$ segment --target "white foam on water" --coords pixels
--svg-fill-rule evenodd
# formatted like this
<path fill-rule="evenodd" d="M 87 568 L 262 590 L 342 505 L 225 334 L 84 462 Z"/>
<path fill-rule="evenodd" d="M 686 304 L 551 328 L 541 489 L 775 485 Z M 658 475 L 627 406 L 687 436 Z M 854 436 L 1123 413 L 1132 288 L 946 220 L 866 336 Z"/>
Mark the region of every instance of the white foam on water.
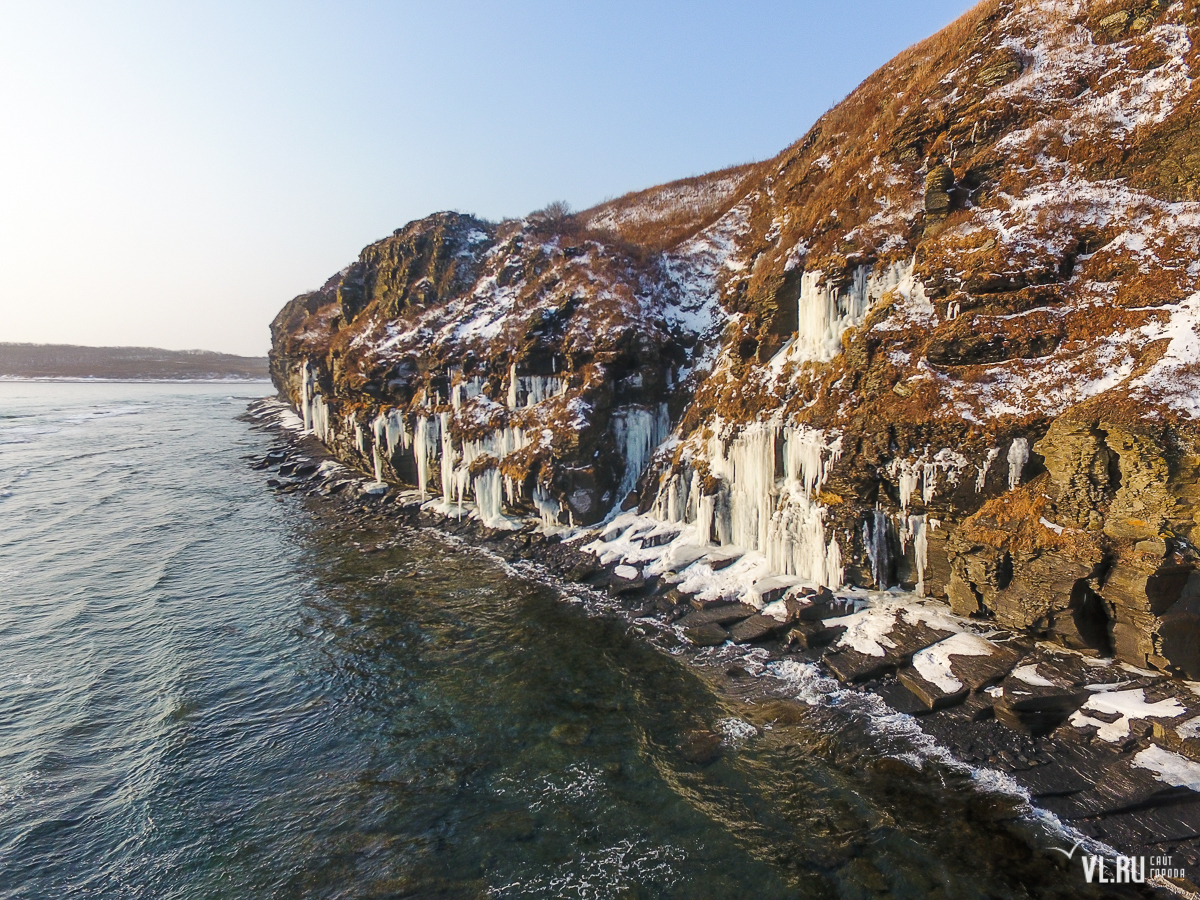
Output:
<path fill-rule="evenodd" d="M 717 721 L 717 728 L 723 736 L 722 741 L 726 745 L 736 747 L 759 735 L 758 729 L 750 723 L 737 717 L 728 717 Z"/>

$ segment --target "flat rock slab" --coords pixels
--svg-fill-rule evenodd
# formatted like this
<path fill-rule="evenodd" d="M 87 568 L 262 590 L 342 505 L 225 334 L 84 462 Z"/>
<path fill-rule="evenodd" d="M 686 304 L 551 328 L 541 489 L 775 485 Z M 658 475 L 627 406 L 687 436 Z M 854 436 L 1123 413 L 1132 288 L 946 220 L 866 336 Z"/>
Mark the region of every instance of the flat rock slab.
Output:
<path fill-rule="evenodd" d="M 662 564 L 677 573 L 682 571 L 711 552 L 711 548 L 691 545 L 676 545 L 669 550 L 662 559 Z"/>
<path fill-rule="evenodd" d="M 1036 736 L 1045 735 L 1062 726 L 1094 693 L 1086 688 L 1090 685 L 1123 683 L 1124 688 L 1145 681 L 1115 666 L 1096 664 L 1077 655 L 1040 646 L 1019 661 L 1002 683 L 1002 692 L 995 699 L 994 708 L 996 719 L 1009 728 Z"/>
<path fill-rule="evenodd" d="M 897 677 L 899 682 L 919 700 L 925 708 L 931 711 L 957 705 L 965 700 L 970 693 L 970 688 L 965 685 L 956 690 L 948 691 L 942 687 L 927 680 L 914 668 L 910 667 L 899 670 Z"/>
<path fill-rule="evenodd" d="M 1022 659 L 1022 654 L 1017 650 L 993 643 L 996 652 L 989 656 L 966 656 L 951 654 L 950 659 L 950 668 L 955 677 L 972 692 L 1002 680 L 1016 665 Z"/>
<path fill-rule="evenodd" d="M 843 684 L 866 680 L 907 665 L 916 652 L 951 636 L 951 632 L 933 628 L 921 622 L 912 623 L 899 616 L 895 624 L 886 636 L 892 647 L 883 647 L 885 653 L 881 656 L 863 653 L 851 647 L 838 647 L 825 655 L 824 662 Z"/>
<path fill-rule="evenodd" d="M 722 570 L 732 565 L 742 558 L 744 554 L 740 551 L 718 551 L 711 552 L 704 556 L 702 561 L 710 567 L 714 572 Z"/>
<path fill-rule="evenodd" d="M 730 638 L 736 643 L 740 644 L 751 643 L 769 638 L 788 625 L 773 617 L 756 614 L 733 625 L 729 629 Z"/>
<path fill-rule="evenodd" d="M 844 648 L 826 654 L 822 660 L 838 680 L 844 683 L 851 683 L 867 680 L 893 670 L 896 666 L 896 662 L 887 656 L 875 656 L 861 653 L 850 648 Z"/>
<path fill-rule="evenodd" d="M 1086 690 L 1069 688 L 1026 690 L 1006 684 L 1001 695 L 993 703 L 994 714 L 998 722 L 1016 731 L 1036 736 L 1049 734 L 1062 725 L 1089 698 Z"/>
<path fill-rule="evenodd" d="M 827 646 L 839 638 L 846 630 L 844 626 L 828 626 L 819 621 L 801 621 L 794 624 L 788 633 L 786 640 L 789 646 L 795 646 L 805 649 L 814 649 Z"/>
<path fill-rule="evenodd" d="M 725 643 L 730 637 L 729 632 L 719 624 L 708 623 L 684 629 L 685 634 L 690 641 L 699 646 L 718 646 Z"/>
<path fill-rule="evenodd" d="M 803 584 L 802 579 L 794 576 L 774 576 L 758 580 L 752 586 L 751 591 L 765 605 L 782 598 L 790 591 L 797 586 Z"/>
<path fill-rule="evenodd" d="M 1176 717 L 1151 720 L 1154 742 L 1166 749 L 1200 763 L 1200 698 L 1185 685 L 1166 679 L 1144 688 L 1144 696 L 1148 702 L 1156 702 L 1165 699 L 1172 699 L 1186 711 Z"/>
<path fill-rule="evenodd" d="M 748 605 L 735 603 L 712 606 L 691 612 L 682 619 L 680 623 L 684 628 L 694 628 L 711 624 L 726 626 L 749 618 L 758 614 L 758 610 Z"/>

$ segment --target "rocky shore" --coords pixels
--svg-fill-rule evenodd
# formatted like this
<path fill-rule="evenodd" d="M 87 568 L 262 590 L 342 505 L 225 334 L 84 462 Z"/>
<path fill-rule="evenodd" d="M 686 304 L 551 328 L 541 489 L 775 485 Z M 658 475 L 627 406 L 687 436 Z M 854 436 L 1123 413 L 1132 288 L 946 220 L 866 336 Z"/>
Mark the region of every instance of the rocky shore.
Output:
<path fill-rule="evenodd" d="M 471 502 L 451 509 L 416 490 L 375 481 L 333 459 L 284 403 L 268 400 L 252 404 L 249 420 L 278 432 L 279 442 L 265 457 L 251 462 L 273 491 L 312 498 L 345 518 L 363 518 L 390 527 L 427 527 L 462 539 L 516 565 L 579 587 L 664 649 L 689 659 L 717 688 L 754 706 L 763 726 L 825 704 L 875 717 L 905 736 L 880 758 L 916 769 L 933 758 L 971 772 L 989 816 L 1050 815 L 1066 852 L 1079 839 L 1087 852 L 1170 858 L 1195 881 L 1200 873 L 1200 686 L 957 616 L 947 603 L 894 590 L 832 589 L 787 577 L 757 578 L 745 554 L 695 542 L 686 528 L 629 513 L 592 528 L 547 529 L 539 518 L 489 528 Z M 728 600 L 730 583 L 753 578 L 754 603 Z M 719 752 L 720 735 L 697 735 L 694 749 L 699 760 Z M 1185 877 L 1156 884 L 1164 896 L 1198 889 Z M 762 679 L 767 667 L 790 678 Z"/>

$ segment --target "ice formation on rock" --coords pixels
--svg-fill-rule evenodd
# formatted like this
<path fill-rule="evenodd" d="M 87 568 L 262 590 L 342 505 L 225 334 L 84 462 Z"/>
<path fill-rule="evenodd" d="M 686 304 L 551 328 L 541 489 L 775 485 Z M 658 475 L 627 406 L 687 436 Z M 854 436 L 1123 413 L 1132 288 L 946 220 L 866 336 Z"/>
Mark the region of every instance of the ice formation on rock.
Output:
<path fill-rule="evenodd" d="M 566 379 L 556 376 L 518 376 L 515 363 L 509 370 L 509 384 L 507 398 L 508 409 L 514 410 L 532 407 L 552 397 L 562 395 L 566 389 Z"/>
<path fill-rule="evenodd" d="M 654 410 L 636 406 L 624 408 L 615 412 L 612 419 L 612 429 L 625 467 L 617 494 L 614 509 L 619 511 L 621 505 L 630 492 L 634 491 L 655 450 L 669 436 L 671 425 L 666 403 L 662 403 Z"/>
<path fill-rule="evenodd" d="M 843 288 L 830 284 L 825 273 L 821 271 L 806 272 L 802 275 L 798 307 L 798 331 L 792 347 L 792 356 L 802 361 L 829 362 L 841 351 L 842 335 L 849 329 L 862 324 L 871 308 L 886 292 L 900 285 L 906 266 L 894 263 L 876 274 L 872 267 L 860 266 L 854 269 L 850 285 Z"/>
<path fill-rule="evenodd" d="M 1021 482 L 1025 465 L 1029 459 L 1029 441 L 1023 437 L 1014 438 L 1007 455 L 1008 465 L 1008 485 L 1010 490 L 1016 488 Z"/>
<path fill-rule="evenodd" d="M 701 461 L 719 485 L 715 494 L 705 494 L 698 466 L 665 475 L 653 513 L 663 521 L 695 523 L 698 539 L 762 552 L 771 571 L 820 584 L 841 585 L 843 569 L 841 552 L 835 537 L 826 538 L 823 506 L 816 499 L 830 468 L 841 453 L 841 438 L 830 439 L 822 432 L 802 426 L 785 426 L 775 423 L 757 423 L 745 428 L 727 443 L 717 433 L 704 445 Z"/>

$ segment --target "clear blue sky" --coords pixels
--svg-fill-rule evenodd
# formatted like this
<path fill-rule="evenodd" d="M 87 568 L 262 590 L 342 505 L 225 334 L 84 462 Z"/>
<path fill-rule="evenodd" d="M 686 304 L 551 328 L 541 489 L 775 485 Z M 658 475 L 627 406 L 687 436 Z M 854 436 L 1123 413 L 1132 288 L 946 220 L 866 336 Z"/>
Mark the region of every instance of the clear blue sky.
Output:
<path fill-rule="evenodd" d="M 282 304 L 352 261 L 362 246 L 427 213 L 451 208 L 493 218 L 519 216 L 559 198 L 579 209 L 630 190 L 778 153 L 871 72 L 902 49 L 942 27 L 972 5 L 968 0 L 842 0 L 838 2 L 426 2 L 14 2 L 0 6 L 0 341 L 136 344 L 260 354 L 268 348 L 267 324 Z"/>

